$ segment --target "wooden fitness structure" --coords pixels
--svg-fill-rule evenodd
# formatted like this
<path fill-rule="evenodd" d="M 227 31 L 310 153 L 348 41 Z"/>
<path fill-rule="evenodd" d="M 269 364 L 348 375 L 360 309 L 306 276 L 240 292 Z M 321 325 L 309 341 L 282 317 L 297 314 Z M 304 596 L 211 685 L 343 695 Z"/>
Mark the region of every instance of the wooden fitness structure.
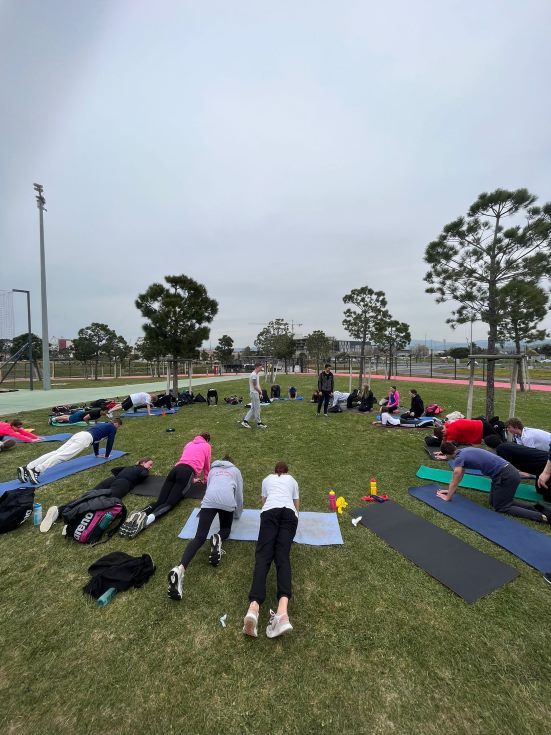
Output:
<path fill-rule="evenodd" d="M 509 409 L 509 417 L 515 415 L 517 385 L 519 370 L 525 377 L 526 386 L 530 389 L 527 356 L 523 354 L 503 355 L 488 355 L 477 354 L 477 355 L 468 355 L 470 372 L 469 373 L 469 386 L 467 406 L 467 419 L 472 418 L 472 413 L 474 389 L 475 360 L 491 361 L 506 360 L 512 361 L 511 378 L 511 389 Z"/>

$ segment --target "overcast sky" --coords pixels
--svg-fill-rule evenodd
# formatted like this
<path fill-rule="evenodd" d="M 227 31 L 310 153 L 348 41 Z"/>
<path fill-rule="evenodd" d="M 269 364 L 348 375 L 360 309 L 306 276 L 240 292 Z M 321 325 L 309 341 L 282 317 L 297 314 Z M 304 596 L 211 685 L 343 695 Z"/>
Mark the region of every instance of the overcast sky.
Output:
<path fill-rule="evenodd" d="M 104 322 L 133 342 L 141 335 L 141 318 L 133 303 L 138 293 L 168 274 L 184 273 L 205 284 L 220 308 L 211 330 L 212 346 L 226 332 L 238 346 L 251 345 L 262 324 L 278 316 L 294 322 L 297 334 L 319 329 L 344 339 L 342 295 L 365 284 L 386 292 L 392 315 L 410 324 L 413 337 L 464 341 L 468 327 L 451 332 L 445 324 L 450 308 L 424 293 L 424 249 L 447 222 L 464 213 L 482 190 L 527 187 L 543 202 L 551 200 L 551 103 L 549 92 L 551 3 L 547 0 L 492 0 L 363 2 L 224 0 L 202 2 L 158 0 L 0 0 L 0 289 L 31 289 L 35 332 L 40 332 L 38 218 L 32 183 L 43 183 L 48 211 L 45 215 L 50 336 L 69 337 L 93 321 Z M 26 330 L 23 296 L 16 299 L 16 333 Z M 475 337 L 485 337 L 485 327 L 475 324 Z"/>

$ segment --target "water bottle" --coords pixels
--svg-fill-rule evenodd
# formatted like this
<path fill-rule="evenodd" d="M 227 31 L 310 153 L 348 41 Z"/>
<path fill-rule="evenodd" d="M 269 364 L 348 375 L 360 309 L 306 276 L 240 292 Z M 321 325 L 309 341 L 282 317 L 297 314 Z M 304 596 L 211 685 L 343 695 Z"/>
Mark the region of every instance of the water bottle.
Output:
<path fill-rule="evenodd" d="M 373 495 L 377 495 L 377 484 L 376 480 L 373 476 L 370 481 L 370 494 Z"/>
<path fill-rule="evenodd" d="M 113 513 L 109 512 L 107 512 L 101 520 L 99 524 L 99 527 L 102 531 L 106 529 L 110 524 L 113 518 Z"/>
<path fill-rule="evenodd" d="M 96 600 L 96 607 L 104 607 L 109 604 L 109 603 L 117 593 L 117 590 L 113 587 L 111 587 L 102 595 Z"/>
<path fill-rule="evenodd" d="M 334 511 L 337 510 L 336 501 L 336 494 L 334 490 L 330 490 L 328 496 L 329 494 L 329 504 L 330 510 Z"/>
<path fill-rule="evenodd" d="M 33 505 L 33 526 L 39 526 L 42 521 L 42 504 L 35 502 Z"/>

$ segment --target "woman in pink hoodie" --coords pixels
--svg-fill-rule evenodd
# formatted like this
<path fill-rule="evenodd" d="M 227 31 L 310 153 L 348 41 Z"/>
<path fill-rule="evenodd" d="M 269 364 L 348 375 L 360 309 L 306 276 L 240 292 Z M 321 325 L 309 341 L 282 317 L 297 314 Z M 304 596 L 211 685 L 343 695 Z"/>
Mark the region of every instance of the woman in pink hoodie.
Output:
<path fill-rule="evenodd" d="M 30 431 L 23 428 L 23 422 L 19 419 L 14 419 L 9 423 L 0 421 L 0 438 L 7 437 L 24 442 L 32 442 L 40 440 L 41 437 L 36 435 Z"/>
<path fill-rule="evenodd" d="M 211 456 L 210 433 L 204 432 L 196 437 L 184 446 L 181 457 L 169 473 L 161 489 L 159 498 L 155 504 L 148 506 L 140 511 L 135 511 L 131 513 L 119 531 L 120 535 L 133 538 L 144 529 L 177 506 L 186 495 L 195 479 L 203 473 L 203 481 L 207 483 L 211 462 Z"/>

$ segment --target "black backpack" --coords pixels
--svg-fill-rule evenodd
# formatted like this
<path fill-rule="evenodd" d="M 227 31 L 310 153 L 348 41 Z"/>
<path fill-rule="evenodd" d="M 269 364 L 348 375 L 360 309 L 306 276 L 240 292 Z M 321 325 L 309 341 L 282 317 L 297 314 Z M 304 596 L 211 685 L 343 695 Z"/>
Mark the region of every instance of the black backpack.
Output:
<path fill-rule="evenodd" d="M 281 392 L 280 386 L 277 384 L 273 384 L 270 391 L 272 399 L 273 398 L 280 398 Z"/>
<path fill-rule="evenodd" d="M 5 492 L 0 498 L 0 534 L 14 530 L 32 515 L 35 489 L 33 488 L 20 488 Z"/>
<path fill-rule="evenodd" d="M 203 397 L 201 393 L 199 393 L 194 397 L 193 402 L 196 403 L 205 403 L 207 402 L 205 398 Z"/>

